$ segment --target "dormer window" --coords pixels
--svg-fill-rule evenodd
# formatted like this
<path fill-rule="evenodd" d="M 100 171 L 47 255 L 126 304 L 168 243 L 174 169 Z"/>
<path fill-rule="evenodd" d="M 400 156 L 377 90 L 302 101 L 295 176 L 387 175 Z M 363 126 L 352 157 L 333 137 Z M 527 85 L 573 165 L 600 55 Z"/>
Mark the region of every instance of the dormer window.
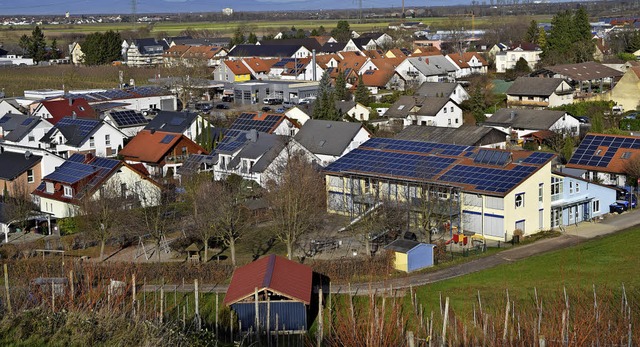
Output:
<path fill-rule="evenodd" d="M 94 137 L 90 137 L 89 142 L 89 144 L 90 148 L 94 148 L 95 146 L 95 141 Z"/>
<path fill-rule="evenodd" d="M 72 187 L 68 186 L 64 186 L 64 196 L 67 197 L 72 197 L 73 195 L 73 191 Z"/>

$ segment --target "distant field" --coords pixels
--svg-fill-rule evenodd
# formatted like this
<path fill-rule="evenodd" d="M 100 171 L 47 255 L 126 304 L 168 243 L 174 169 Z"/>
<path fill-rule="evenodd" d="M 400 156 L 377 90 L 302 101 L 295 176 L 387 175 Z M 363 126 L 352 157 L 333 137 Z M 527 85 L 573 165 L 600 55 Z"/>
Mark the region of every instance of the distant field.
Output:
<path fill-rule="evenodd" d="M 148 79 L 153 77 L 158 73 L 162 73 L 164 69 L 130 68 L 123 66 L 77 67 L 70 65 L 59 65 L 55 66 L 4 68 L 0 69 L 0 86 L 8 97 L 17 96 L 22 96 L 24 90 L 42 89 L 46 88 L 57 89 L 82 89 L 117 88 L 119 81 L 119 70 L 124 71 L 124 80 L 128 83 L 130 79 L 134 79 L 137 85 L 143 85 L 148 84 Z"/>
<path fill-rule="evenodd" d="M 152 24 L 151 34 L 157 34 L 176 35 L 188 28 L 200 30 L 204 29 L 216 31 L 222 36 L 229 36 L 239 26 L 246 26 L 260 35 L 277 30 L 293 27 L 312 30 L 322 25 L 328 31 L 334 28 L 339 20 L 294 20 L 276 21 L 272 20 L 258 21 L 246 21 L 202 22 L 160 22 Z M 146 24 L 118 23 L 106 23 L 104 24 L 65 25 L 43 25 L 44 33 L 49 38 L 59 38 L 64 40 L 77 36 L 81 36 L 98 31 L 102 32 L 110 30 L 119 31 L 133 30 L 146 27 Z M 349 20 L 352 30 L 361 31 L 382 30 L 387 28 L 390 23 L 397 23 L 401 20 L 397 18 L 383 18 L 360 23 L 355 20 Z M 16 43 L 22 35 L 31 33 L 32 27 L 15 27 L 11 29 L 5 28 L 0 29 L 0 42 L 9 43 Z M 421 22 L 433 29 L 442 28 L 446 25 L 448 17 L 429 17 L 425 18 L 408 18 L 404 21 Z M 475 28 L 483 28 L 493 21 L 494 17 L 475 17 Z M 548 16 L 536 16 L 527 18 L 535 19 L 539 22 L 547 22 L 552 18 Z M 472 27 L 470 18 L 464 17 L 468 23 L 468 30 Z M 507 20 L 510 16 L 501 16 L 500 20 Z"/>

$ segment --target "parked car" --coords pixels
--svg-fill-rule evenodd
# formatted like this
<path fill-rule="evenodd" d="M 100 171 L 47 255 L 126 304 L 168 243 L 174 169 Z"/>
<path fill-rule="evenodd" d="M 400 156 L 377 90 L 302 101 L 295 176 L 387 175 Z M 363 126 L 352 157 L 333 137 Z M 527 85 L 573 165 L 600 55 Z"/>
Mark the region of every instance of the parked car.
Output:
<path fill-rule="evenodd" d="M 207 112 L 213 109 L 213 107 L 211 104 L 211 103 L 204 102 L 200 102 L 195 105 L 195 109 L 203 112 Z"/>
<path fill-rule="evenodd" d="M 282 113 L 286 112 L 285 108 L 279 107 L 281 108 L 276 109 L 276 111 L 274 112 L 278 113 Z"/>
<path fill-rule="evenodd" d="M 230 108 L 229 105 L 222 103 L 216 105 L 216 109 L 228 109 Z"/>
<path fill-rule="evenodd" d="M 635 120 L 637 117 L 637 113 L 633 112 L 635 113 L 631 113 L 625 116 L 624 119 Z"/>
<path fill-rule="evenodd" d="M 588 117 L 584 116 L 579 116 L 577 117 L 576 117 L 579 122 L 585 124 L 586 124 L 590 123 L 590 119 Z"/>
<path fill-rule="evenodd" d="M 264 112 L 269 112 L 273 110 L 269 107 L 267 106 L 266 106 L 264 107 L 263 107 L 260 109 Z"/>
<path fill-rule="evenodd" d="M 620 204 L 618 202 L 611 204 L 609 207 L 609 212 L 612 213 L 617 213 L 619 214 L 625 211 L 626 209 L 624 204 Z"/>
<path fill-rule="evenodd" d="M 223 97 L 222 95 L 221 101 L 226 102 L 232 102 L 234 101 L 234 97 L 231 95 L 224 95 Z"/>
<path fill-rule="evenodd" d="M 290 108 L 296 105 L 295 104 L 293 101 L 284 101 L 282 105 L 284 105 L 282 106 L 286 108 Z"/>

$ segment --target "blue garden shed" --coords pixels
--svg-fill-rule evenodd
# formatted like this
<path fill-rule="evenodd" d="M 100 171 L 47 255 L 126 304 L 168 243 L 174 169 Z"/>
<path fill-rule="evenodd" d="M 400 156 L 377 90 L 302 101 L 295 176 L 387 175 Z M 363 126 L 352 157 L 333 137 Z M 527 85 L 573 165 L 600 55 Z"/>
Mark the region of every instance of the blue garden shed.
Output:
<path fill-rule="evenodd" d="M 397 270 L 408 272 L 416 271 L 425 268 L 430 267 L 434 265 L 434 249 L 436 245 L 417 242 L 412 240 L 398 239 L 386 246 L 385 249 L 393 251 L 395 255 L 394 266 Z"/>

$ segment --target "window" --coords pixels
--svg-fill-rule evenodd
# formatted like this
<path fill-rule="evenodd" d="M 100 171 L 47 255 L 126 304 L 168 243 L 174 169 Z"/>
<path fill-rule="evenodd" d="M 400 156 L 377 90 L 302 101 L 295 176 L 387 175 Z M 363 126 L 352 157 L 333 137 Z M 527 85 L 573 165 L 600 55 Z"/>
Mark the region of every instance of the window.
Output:
<path fill-rule="evenodd" d="M 615 174 L 611 173 L 609 178 L 610 178 L 611 181 L 617 181 L 617 174 Z"/>
<path fill-rule="evenodd" d="M 452 124 L 452 120 L 450 119 L 448 119 L 448 125 L 451 125 Z"/>
<path fill-rule="evenodd" d="M 563 186 L 563 180 L 562 178 L 552 177 L 551 182 L 551 193 L 552 201 L 560 200 L 562 198 Z"/>
<path fill-rule="evenodd" d="M 596 200 L 592 201 L 592 212 L 595 213 L 599 213 L 600 211 L 600 204 L 599 200 Z"/>
<path fill-rule="evenodd" d="M 105 137 L 105 144 L 108 146 L 110 146 L 110 134 L 106 134 Z"/>
<path fill-rule="evenodd" d="M 32 169 L 28 169 L 27 172 L 27 182 L 29 183 L 33 183 L 34 181 L 34 171 Z"/>
<path fill-rule="evenodd" d="M 126 183 L 121 183 L 121 197 L 124 198 L 126 197 L 127 187 Z"/>
<path fill-rule="evenodd" d="M 602 155 L 602 150 L 600 149 L 598 149 L 595 154 L 595 155 L 599 156 Z"/>
<path fill-rule="evenodd" d="M 580 192 L 580 186 L 579 182 L 576 182 L 575 187 L 575 192 L 576 194 Z"/>
<path fill-rule="evenodd" d="M 526 193 L 519 193 L 521 194 L 517 194 L 515 198 L 515 207 L 518 208 L 524 207 L 524 194 Z"/>
<path fill-rule="evenodd" d="M 34 135 L 29 135 L 28 137 L 28 141 L 30 142 L 34 142 L 35 140 L 35 139 Z"/>
<path fill-rule="evenodd" d="M 623 159 L 627 159 L 631 157 L 631 152 L 627 151 L 628 152 L 624 152 L 621 157 Z"/>
<path fill-rule="evenodd" d="M 543 201 L 543 184 L 539 184 L 539 203 L 542 203 Z"/>
<path fill-rule="evenodd" d="M 459 123 L 459 119 L 456 118 L 455 120 L 455 124 L 458 124 Z"/>
<path fill-rule="evenodd" d="M 68 197 L 72 197 L 73 195 L 73 189 L 69 186 L 64 186 L 64 196 Z"/>
<path fill-rule="evenodd" d="M 184 145 L 181 149 L 181 153 L 183 156 L 187 155 L 187 147 L 185 146 Z"/>
<path fill-rule="evenodd" d="M 447 113 L 447 108 L 445 106 L 444 110 L 444 113 Z"/>
<path fill-rule="evenodd" d="M 574 192 L 574 182 L 570 181 L 569 184 L 569 194 L 573 194 Z"/>
<path fill-rule="evenodd" d="M 89 146 L 92 148 L 96 147 L 95 146 L 95 141 L 94 137 L 90 137 L 89 142 Z"/>
<path fill-rule="evenodd" d="M 45 182 L 45 188 L 47 193 L 52 194 L 54 193 L 54 184 L 51 182 Z"/>
<path fill-rule="evenodd" d="M 453 112 L 454 111 L 454 107 L 452 107 L 454 106 L 450 107 L 450 112 Z"/>

